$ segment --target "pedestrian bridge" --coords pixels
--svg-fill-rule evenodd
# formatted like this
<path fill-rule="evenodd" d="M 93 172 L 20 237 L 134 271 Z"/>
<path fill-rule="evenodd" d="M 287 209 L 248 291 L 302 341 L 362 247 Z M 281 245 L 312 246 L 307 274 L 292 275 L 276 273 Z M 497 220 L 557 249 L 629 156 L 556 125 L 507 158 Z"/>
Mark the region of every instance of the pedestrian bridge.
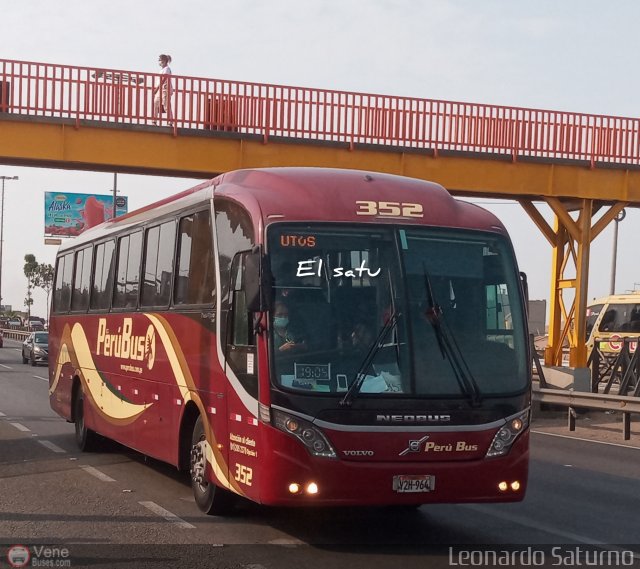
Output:
<path fill-rule="evenodd" d="M 111 171 L 204 178 L 237 168 L 279 166 L 322 166 L 387 172 L 436 181 L 456 195 L 517 199 L 549 242 L 552 250 L 550 327 L 545 363 L 559 366 L 565 339 L 571 346 L 571 366 L 586 367 L 585 316 L 590 244 L 625 206 L 640 206 L 640 119 L 340 91 L 172 75 L 170 109 L 154 117 L 154 92 L 160 74 L 0 59 L 0 164 Z M 538 202 L 547 203 L 555 214 L 554 226 L 549 225 L 537 209 Z"/>

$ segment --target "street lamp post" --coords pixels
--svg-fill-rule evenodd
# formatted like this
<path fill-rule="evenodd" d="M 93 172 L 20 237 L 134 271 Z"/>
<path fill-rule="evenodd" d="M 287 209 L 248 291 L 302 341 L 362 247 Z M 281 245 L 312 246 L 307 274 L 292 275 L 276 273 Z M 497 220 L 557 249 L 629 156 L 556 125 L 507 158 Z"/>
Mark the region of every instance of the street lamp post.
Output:
<path fill-rule="evenodd" d="M 20 178 L 17 176 L 0 176 L 1 181 L 2 179 L 1 199 L 0 222 L 0 306 L 2 306 L 2 269 L 3 247 L 3 231 L 4 209 L 4 202 L 5 180 L 17 180 Z"/>
<path fill-rule="evenodd" d="M 615 222 L 614 231 L 613 247 L 612 258 L 611 277 L 610 284 L 610 295 L 616 294 L 615 293 L 616 267 L 617 261 L 618 230 L 618 226 L 620 222 L 626 217 L 626 212 L 623 208 L 613 221 Z"/>

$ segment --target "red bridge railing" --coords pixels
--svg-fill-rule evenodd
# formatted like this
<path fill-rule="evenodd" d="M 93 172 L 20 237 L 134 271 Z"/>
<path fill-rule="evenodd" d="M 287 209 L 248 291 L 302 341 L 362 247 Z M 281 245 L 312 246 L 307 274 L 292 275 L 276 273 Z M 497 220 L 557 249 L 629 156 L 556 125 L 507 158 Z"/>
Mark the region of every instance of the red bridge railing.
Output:
<path fill-rule="evenodd" d="M 515 161 L 522 157 L 587 161 L 593 166 L 598 164 L 635 165 L 640 164 L 640 119 L 631 118 L 425 99 L 180 76 L 172 75 L 171 122 L 166 114 L 155 118 L 153 111 L 154 88 L 158 83 L 160 74 L 0 59 L 0 119 L 5 113 L 76 120 L 77 127 L 86 120 L 135 125 L 154 125 L 154 120 L 179 134 L 179 129 L 209 129 L 261 136 L 266 142 L 272 136 L 345 143 L 350 147 L 367 144 L 429 150 L 433 152 L 456 151 L 503 155 Z"/>

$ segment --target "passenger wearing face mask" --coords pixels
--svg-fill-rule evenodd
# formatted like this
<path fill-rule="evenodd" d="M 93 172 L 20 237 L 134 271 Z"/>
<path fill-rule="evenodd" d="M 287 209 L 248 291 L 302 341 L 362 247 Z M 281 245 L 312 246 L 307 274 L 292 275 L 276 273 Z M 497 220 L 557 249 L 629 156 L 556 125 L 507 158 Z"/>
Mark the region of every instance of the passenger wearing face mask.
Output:
<path fill-rule="evenodd" d="M 273 320 L 274 332 L 274 349 L 284 352 L 298 351 L 306 349 L 305 333 L 300 327 L 299 323 L 290 323 L 288 306 L 282 301 L 276 301 L 274 308 L 274 316 Z"/>

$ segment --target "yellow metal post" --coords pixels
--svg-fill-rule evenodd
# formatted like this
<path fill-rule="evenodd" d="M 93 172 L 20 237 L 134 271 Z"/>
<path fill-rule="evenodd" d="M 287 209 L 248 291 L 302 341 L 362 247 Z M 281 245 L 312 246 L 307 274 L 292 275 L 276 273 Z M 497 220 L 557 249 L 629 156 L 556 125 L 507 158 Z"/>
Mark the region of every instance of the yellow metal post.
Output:
<path fill-rule="evenodd" d="M 551 282 L 550 295 L 550 313 L 548 339 L 548 345 L 545 349 L 545 365 L 551 366 L 556 365 L 561 365 L 562 361 L 562 352 L 561 348 L 563 339 L 561 331 L 562 317 L 562 289 L 560 285 L 565 264 L 565 245 L 567 240 L 567 236 L 566 232 L 560 224 L 558 216 L 555 216 L 554 227 L 554 241 L 552 255 Z"/>
<path fill-rule="evenodd" d="M 588 284 L 591 231 L 591 224 L 593 204 L 592 200 L 586 199 L 582 201 L 580 215 L 578 220 L 580 228 L 580 239 L 577 244 L 577 255 L 574 320 L 573 341 L 570 350 L 570 359 L 569 363 L 571 367 L 582 368 L 587 367 L 586 332 L 586 311 L 588 296 Z"/>

